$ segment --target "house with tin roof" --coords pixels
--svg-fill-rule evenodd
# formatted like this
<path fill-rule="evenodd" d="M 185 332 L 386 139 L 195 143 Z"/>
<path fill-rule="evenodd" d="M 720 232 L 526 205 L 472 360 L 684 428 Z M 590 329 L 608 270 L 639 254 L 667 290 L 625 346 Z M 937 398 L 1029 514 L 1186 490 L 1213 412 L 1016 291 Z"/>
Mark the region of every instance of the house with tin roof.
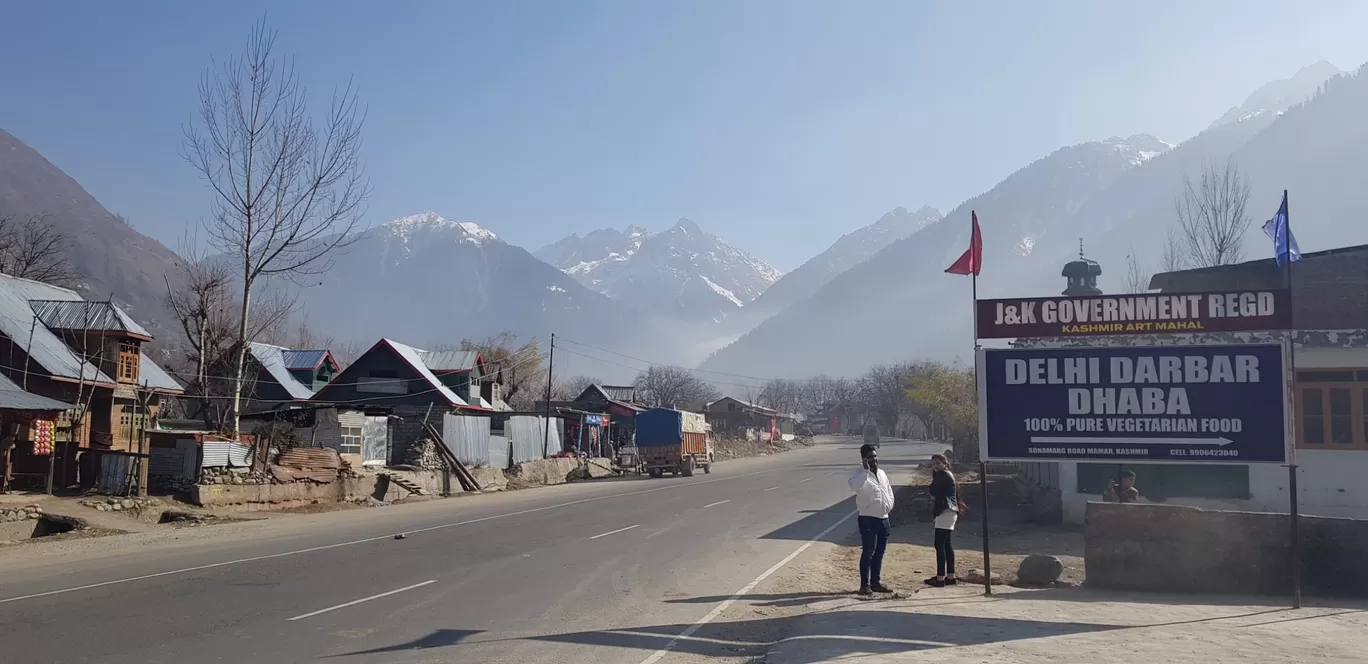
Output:
<path fill-rule="evenodd" d="M 329 383 L 342 369 L 328 349 L 297 350 L 253 341 L 249 346 L 249 355 L 257 369 L 250 387 L 250 402 L 246 412 L 260 412 L 266 410 L 274 410 L 291 403 L 308 401 L 320 389 Z"/>
<path fill-rule="evenodd" d="M 56 481 L 64 487 L 76 481 L 76 448 L 83 447 L 99 450 L 135 452 L 144 427 L 159 411 L 162 397 L 181 394 L 184 388 L 148 356 L 143 347 L 154 337 L 114 303 L 84 300 L 76 291 L 26 279 L 0 275 L 0 372 L 22 391 L 76 407 L 57 414 L 51 436 L 54 447 Z M 93 468 L 80 481 L 93 478 Z"/>

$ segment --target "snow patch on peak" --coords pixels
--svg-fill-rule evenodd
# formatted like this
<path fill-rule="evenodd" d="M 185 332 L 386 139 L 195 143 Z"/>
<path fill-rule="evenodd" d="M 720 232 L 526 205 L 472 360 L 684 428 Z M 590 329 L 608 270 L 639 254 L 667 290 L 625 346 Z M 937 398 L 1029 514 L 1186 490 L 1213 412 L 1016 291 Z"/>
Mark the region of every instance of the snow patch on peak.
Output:
<path fill-rule="evenodd" d="M 1125 155 L 1131 164 L 1137 166 L 1147 161 L 1170 151 L 1174 146 L 1149 134 L 1137 134 L 1123 139 L 1119 137 L 1111 137 L 1101 142 L 1101 144 Z"/>
<path fill-rule="evenodd" d="M 731 291 L 719 285 L 703 275 L 698 275 L 711 290 L 732 302 L 736 307 L 744 307 L 745 303 L 741 300 Z"/>
<path fill-rule="evenodd" d="M 396 219 L 383 226 L 389 233 L 398 237 L 406 243 L 413 234 L 417 232 L 439 230 L 459 230 L 464 237 L 462 241 L 478 245 L 486 241 L 499 239 L 494 233 L 472 222 L 453 222 L 432 211 L 427 211 L 422 213 L 407 216 Z"/>

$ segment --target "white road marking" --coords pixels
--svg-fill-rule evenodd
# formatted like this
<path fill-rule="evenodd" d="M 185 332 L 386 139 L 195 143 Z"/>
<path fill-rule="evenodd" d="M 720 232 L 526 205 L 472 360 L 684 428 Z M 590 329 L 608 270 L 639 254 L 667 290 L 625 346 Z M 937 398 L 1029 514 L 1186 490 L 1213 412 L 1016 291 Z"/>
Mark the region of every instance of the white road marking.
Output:
<path fill-rule="evenodd" d="M 857 514 L 859 511 L 852 511 L 803 544 L 715 607 L 700 620 L 691 625 L 669 641 L 664 647 L 643 660 L 641 664 L 654 664 L 664 657 L 676 647 L 681 640 L 691 638 L 696 631 L 716 618 L 739 599 L 753 590 L 766 579 L 789 563 L 830 532 Z"/>
<path fill-rule="evenodd" d="M 762 491 L 765 492 L 772 491 L 777 489 L 781 487 L 776 486 L 775 487 L 771 487 L 764 490 Z"/>
<path fill-rule="evenodd" d="M 640 524 L 637 524 L 630 526 L 611 531 L 597 535 L 587 538 L 588 540 L 592 540 L 619 533 L 639 527 Z"/>
<path fill-rule="evenodd" d="M 287 619 L 289 621 L 294 621 L 307 618 L 381 598 L 393 595 L 425 586 L 436 583 L 436 580 L 429 580 L 424 582 L 419 583 L 383 593 L 378 594 L 337 605 L 297 616 Z"/>
<path fill-rule="evenodd" d="M 708 504 L 703 507 L 706 508 L 712 507 L 724 504 L 730 502 L 729 498 L 728 500 L 723 500 Z"/>
<path fill-rule="evenodd" d="M 800 481 L 799 483 L 805 483 L 815 478 L 809 477 Z"/>
<path fill-rule="evenodd" d="M 234 565 L 286 557 L 392 539 L 394 534 L 387 534 L 350 541 L 189 567 L 25 595 L 0 599 L 0 604 L 15 602 L 156 578 L 219 568 Z M 410 535 L 516 516 L 598 501 L 733 480 L 769 473 L 776 470 L 766 470 L 737 476 L 692 482 L 687 484 L 672 484 L 656 488 L 594 497 L 462 521 L 405 531 Z"/>

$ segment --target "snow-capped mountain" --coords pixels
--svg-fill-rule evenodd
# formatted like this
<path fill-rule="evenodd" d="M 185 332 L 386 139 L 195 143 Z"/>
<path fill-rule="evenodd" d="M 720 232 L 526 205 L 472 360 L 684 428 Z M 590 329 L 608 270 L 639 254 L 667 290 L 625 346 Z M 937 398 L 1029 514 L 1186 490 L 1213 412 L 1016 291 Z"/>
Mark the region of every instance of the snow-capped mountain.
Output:
<path fill-rule="evenodd" d="M 575 233 L 534 253 L 539 258 L 572 274 L 589 272 L 605 262 L 628 260 L 640 247 L 641 243 L 650 234 L 645 229 L 635 226 L 629 226 L 621 231 L 610 228 L 592 231 L 582 238 Z"/>
<path fill-rule="evenodd" d="M 629 305 L 644 313 L 659 314 L 690 320 L 718 320 L 751 303 L 783 274 L 764 262 L 704 231 L 693 221 L 681 218 L 675 225 L 663 232 L 651 234 L 637 227 L 629 227 L 623 231 L 608 229 L 592 232 L 582 238 L 573 235 L 539 250 L 536 255 L 574 278 L 585 286 Z"/>
<path fill-rule="evenodd" d="M 1059 272 L 1058 250 L 1077 245 L 1079 233 L 1068 221 L 1091 200 L 1133 171 L 1163 164 L 1169 145 L 1151 136 L 1142 134 L 1124 139 L 1112 138 L 1063 148 L 1017 171 L 987 192 L 961 204 L 946 217 L 879 248 L 874 255 L 828 279 L 811 294 L 776 313 L 701 364 L 704 369 L 756 375 L 802 377 L 794 371 L 850 375 L 875 364 L 906 356 L 910 349 L 919 357 L 952 358 L 968 346 L 967 318 L 957 313 L 968 310 L 968 284 L 946 280 L 943 271 L 968 246 L 970 213 L 976 210 L 982 226 L 985 267 L 980 283 L 980 297 L 990 288 L 1014 294 L 1018 274 Z M 1096 224 L 1105 223 L 1105 218 L 1089 220 Z"/>
<path fill-rule="evenodd" d="M 1290 108 L 1312 98 L 1327 80 L 1347 73 L 1327 61 L 1319 61 L 1301 69 L 1290 78 L 1270 82 L 1262 86 L 1250 95 L 1242 105 L 1230 109 L 1212 124 L 1212 128 L 1228 124 L 1245 121 L 1265 116 L 1273 116 L 1280 115 Z"/>
<path fill-rule="evenodd" d="M 423 212 L 368 229 L 336 256 L 332 269 L 298 293 L 309 323 L 343 339 L 369 342 L 386 336 L 418 345 L 453 344 L 463 339 L 477 338 L 509 330 L 524 339 L 547 339 L 551 332 L 579 339 L 616 339 L 615 343 L 630 344 L 629 336 L 640 334 L 635 322 L 640 318 L 629 308 L 587 288 L 519 247 L 505 243 L 494 233 L 474 223 L 450 221 L 433 212 Z"/>

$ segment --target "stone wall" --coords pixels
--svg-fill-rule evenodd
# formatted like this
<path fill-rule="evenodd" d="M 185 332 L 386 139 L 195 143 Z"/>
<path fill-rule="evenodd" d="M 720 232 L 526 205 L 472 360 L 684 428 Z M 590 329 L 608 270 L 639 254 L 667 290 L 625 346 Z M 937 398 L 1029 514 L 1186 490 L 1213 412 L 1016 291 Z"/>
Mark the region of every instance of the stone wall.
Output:
<path fill-rule="evenodd" d="M 1291 591 L 1290 515 L 1284 514 L 1205 510 L 1193 507 L 1172 505 L 1088 503 L 1085 526 L 1085 560 L 1088 585 L 1131 590 L 1289 595 Z M 1368 520 L 1301 516 L 1299 523 L 1302 545 L 1302 591 L 1313 595 L 1368 597 L 1368 576 L 1362 573 L 1362 560 L 1368 553 Z"/>

